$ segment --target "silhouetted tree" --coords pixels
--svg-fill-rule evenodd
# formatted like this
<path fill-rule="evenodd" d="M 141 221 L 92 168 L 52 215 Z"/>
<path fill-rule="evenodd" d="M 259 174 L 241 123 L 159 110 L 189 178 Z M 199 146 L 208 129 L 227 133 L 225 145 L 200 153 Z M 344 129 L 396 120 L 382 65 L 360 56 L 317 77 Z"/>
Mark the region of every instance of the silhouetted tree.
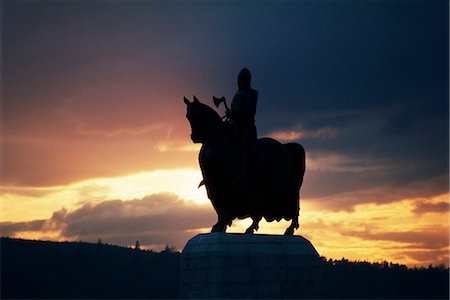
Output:
<path fill-rule="evenodd" d="M 161 252 L 166 253 L 177 253 L 176 247 L 173 246 L 169 246 L 167 243 L 166 246 L 164 250 Z"/>

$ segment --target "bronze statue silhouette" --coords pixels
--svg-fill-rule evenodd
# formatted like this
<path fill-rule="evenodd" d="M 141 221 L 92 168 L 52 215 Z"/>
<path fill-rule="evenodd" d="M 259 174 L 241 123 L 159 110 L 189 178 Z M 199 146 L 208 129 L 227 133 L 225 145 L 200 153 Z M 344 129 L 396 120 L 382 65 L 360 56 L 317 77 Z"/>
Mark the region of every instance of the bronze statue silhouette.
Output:
<path fill-rule="evenodd" d="M 191 138 L 194 143 L 203 143 L 199 155 L 199 161 L 203 179 L 199 186 L 205 185 L 208 197 L 211 201 L 218 215 L 218 221 L 212 228 L 211 232 L 225 232 L 235 218 L 243 219 L 249 217 L 254 221 L 245 233 L 252 233 L 258 229 L 260 220 L 264 217 L 268 222 L 284 219 L 293 221 L 284 233 L 292 235 L 299 226 L 298 220 L 299 214 L 299 193 L 305 170 L 305 150 L 300 144 L 292 143 L 282 144 L 272 138 L 262 138 L 256 139 L 256 127 L 254 131 L 254 138 L 246 136 L 254 124 L 254 113 L 247 114 L 244 118 L 253 118 L 245 120 L 246 124 L 239 124 L 236 130 L 236 118 L 241 118 L 233 114 L 233 109 L 227 109 L 227 115 L 221 118 L 214 109 L 202 103 L 194 96 L 193 101 L 183 98 L 188 110 L 186 116 L 191 126 Z M 222 102 L 226 103 L 223 97 L 219 99 L 214 97 L 214 102 L 217 106 Z"/>
<path fill-rule="evenodd" d="M 256 106 L 257 104 L 258 92 L 251 88 L 251 73 L 246 67 L 238 73 L 238 90 L 233 99 L 230 110 L 227 110 L 227 117 L 233 133 L 233 140 L 236 150 L 239 155 L 240 169 L 240 176 L 236 179 L 246 184 L 248 182 L 250 158 L 252 151 L 252 147 L 257 137 L 255 122 Z M 222 97 L 223 102 L 226 104 L 224 97 Z M 218 103 L 216 99 L 216 105 L 218 108 Z"/>

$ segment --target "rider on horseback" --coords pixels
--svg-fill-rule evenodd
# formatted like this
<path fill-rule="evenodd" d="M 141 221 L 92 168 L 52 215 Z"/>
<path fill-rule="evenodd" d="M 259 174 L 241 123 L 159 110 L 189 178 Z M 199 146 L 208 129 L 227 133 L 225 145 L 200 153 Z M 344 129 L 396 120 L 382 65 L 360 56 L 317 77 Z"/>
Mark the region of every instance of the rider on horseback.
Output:
<path fill-rule="evenodd" d="M 247 68 L 243 68 L 238 75 L 238 89 L 231 103 L 231 109 L 228 108 L 224 97 L 220 98 L 212 97 L 217 108 L 220 103 L 224 102 L 226 110 L 226 121 L 230 128 L 232 139 L 233 149 L 236 165 L 237 174 L 232 184 L 234 191 L 244 199 L 254 212 L 261 212 L 260 197 L 255 189 L 254 174 L 252 174 L 253 164 L 254 145 L 257 139 L 257 135 L 255 123 L 255 118 L 258 92 L 251 88 L 251 73 Z"/>
<path fill-rule="evenodd" d="M 238 90 L 235 95 L 231 104 L 231 108 L 229 113 L 230 125 L 232 126 L 234 139 L 234 144 L 239 155 L 240 165 L 240 180 L 247 181 L 249 176 L 250 162 L 253 145 L 257 137 L 255 122 L 255 117 L 258 94 L 256 90 L 252 89 L 250 85 L 251 81 L 251 73 L 246 67 L 238 73 Z"/>
<path fill-rule="evenodd" d="M 193 101 L 183 98 L 187 108 L 186 116 L 191 126 L 191 138 L 193 142 L 202 144 L 199 156 L 199 162 L 203 177 L 199 186 L 205 185 L 208 197 L 211 201 L 218 216 L 218 222 L 211 228 L 212 232 L 225 232 L 235 218 L 243 219 L 250 216 L 254 223 L 245 231 L 250 234 L 257 230 L 260 221 L 263 217 L 269 222 L 284 219 L 293 221 L 284 234 L 292 235 L 298 227 L 300 191 L 305 171 L 305 150 L 300 144 L 294 143 L 283 144 L 271 138 L 256 139 L 255 115 L 258 95 L 257 91 L 251 88 L 251 75 L 248 69 L 242 69 L 238 77 L 238 90 L 233 99 L 230 110 L 227 106 L 224 97 L 219 98 L 213 97 L 213 101 L 216 108 L 223 102 L 227 113 L 223 118 L 211 107 L 202 103 L 194 96 Z"/>

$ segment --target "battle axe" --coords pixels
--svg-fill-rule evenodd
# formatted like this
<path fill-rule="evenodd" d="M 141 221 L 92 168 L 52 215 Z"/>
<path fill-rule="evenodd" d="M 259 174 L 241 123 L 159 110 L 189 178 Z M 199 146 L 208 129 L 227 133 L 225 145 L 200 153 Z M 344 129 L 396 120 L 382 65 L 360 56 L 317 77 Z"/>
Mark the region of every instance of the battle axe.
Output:
<path fill-rule="evenodd" d="M 220 104 L 221 103 L 223 102 L 225 107 L 226 113 L 226 115 L 228 115 L 230 111 L 230 110 L 226 102 L 225 97 L 218 98 L 214 96 L 213 97 L 213 101 L 216 107 L 218 108 Z"/>

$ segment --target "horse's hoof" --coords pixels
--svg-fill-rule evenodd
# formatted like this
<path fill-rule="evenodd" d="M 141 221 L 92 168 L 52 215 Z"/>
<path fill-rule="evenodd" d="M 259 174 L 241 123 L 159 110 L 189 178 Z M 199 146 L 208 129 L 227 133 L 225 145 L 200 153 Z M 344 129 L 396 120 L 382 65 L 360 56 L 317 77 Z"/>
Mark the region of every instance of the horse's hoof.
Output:
<path fill-rule="evenodd" d="M 254 233 L 254 229 L 250 228 L 248 228 L 245 232 L 245 234 L 253 234 Z"/>
<path fill-rule="evenodd" d="M 215 225 L 214 225 L 211 231 L 212 232 L 226 232 L 226 226 L 222 224 L 217 224 Z"/>
<path fill-rule="evenodd" d="M 284 234 L 285 235 L 293 235 L 294 233 L 294 229 L 292 228 L 287 228 Z"/>
<path fill-rule="evenodd" d="M 217 224 L 213 225 L 213 227 L 211 229 L 211 234 L 213 232 L 217 232 L 218 230 L 219 225 Z"/>

